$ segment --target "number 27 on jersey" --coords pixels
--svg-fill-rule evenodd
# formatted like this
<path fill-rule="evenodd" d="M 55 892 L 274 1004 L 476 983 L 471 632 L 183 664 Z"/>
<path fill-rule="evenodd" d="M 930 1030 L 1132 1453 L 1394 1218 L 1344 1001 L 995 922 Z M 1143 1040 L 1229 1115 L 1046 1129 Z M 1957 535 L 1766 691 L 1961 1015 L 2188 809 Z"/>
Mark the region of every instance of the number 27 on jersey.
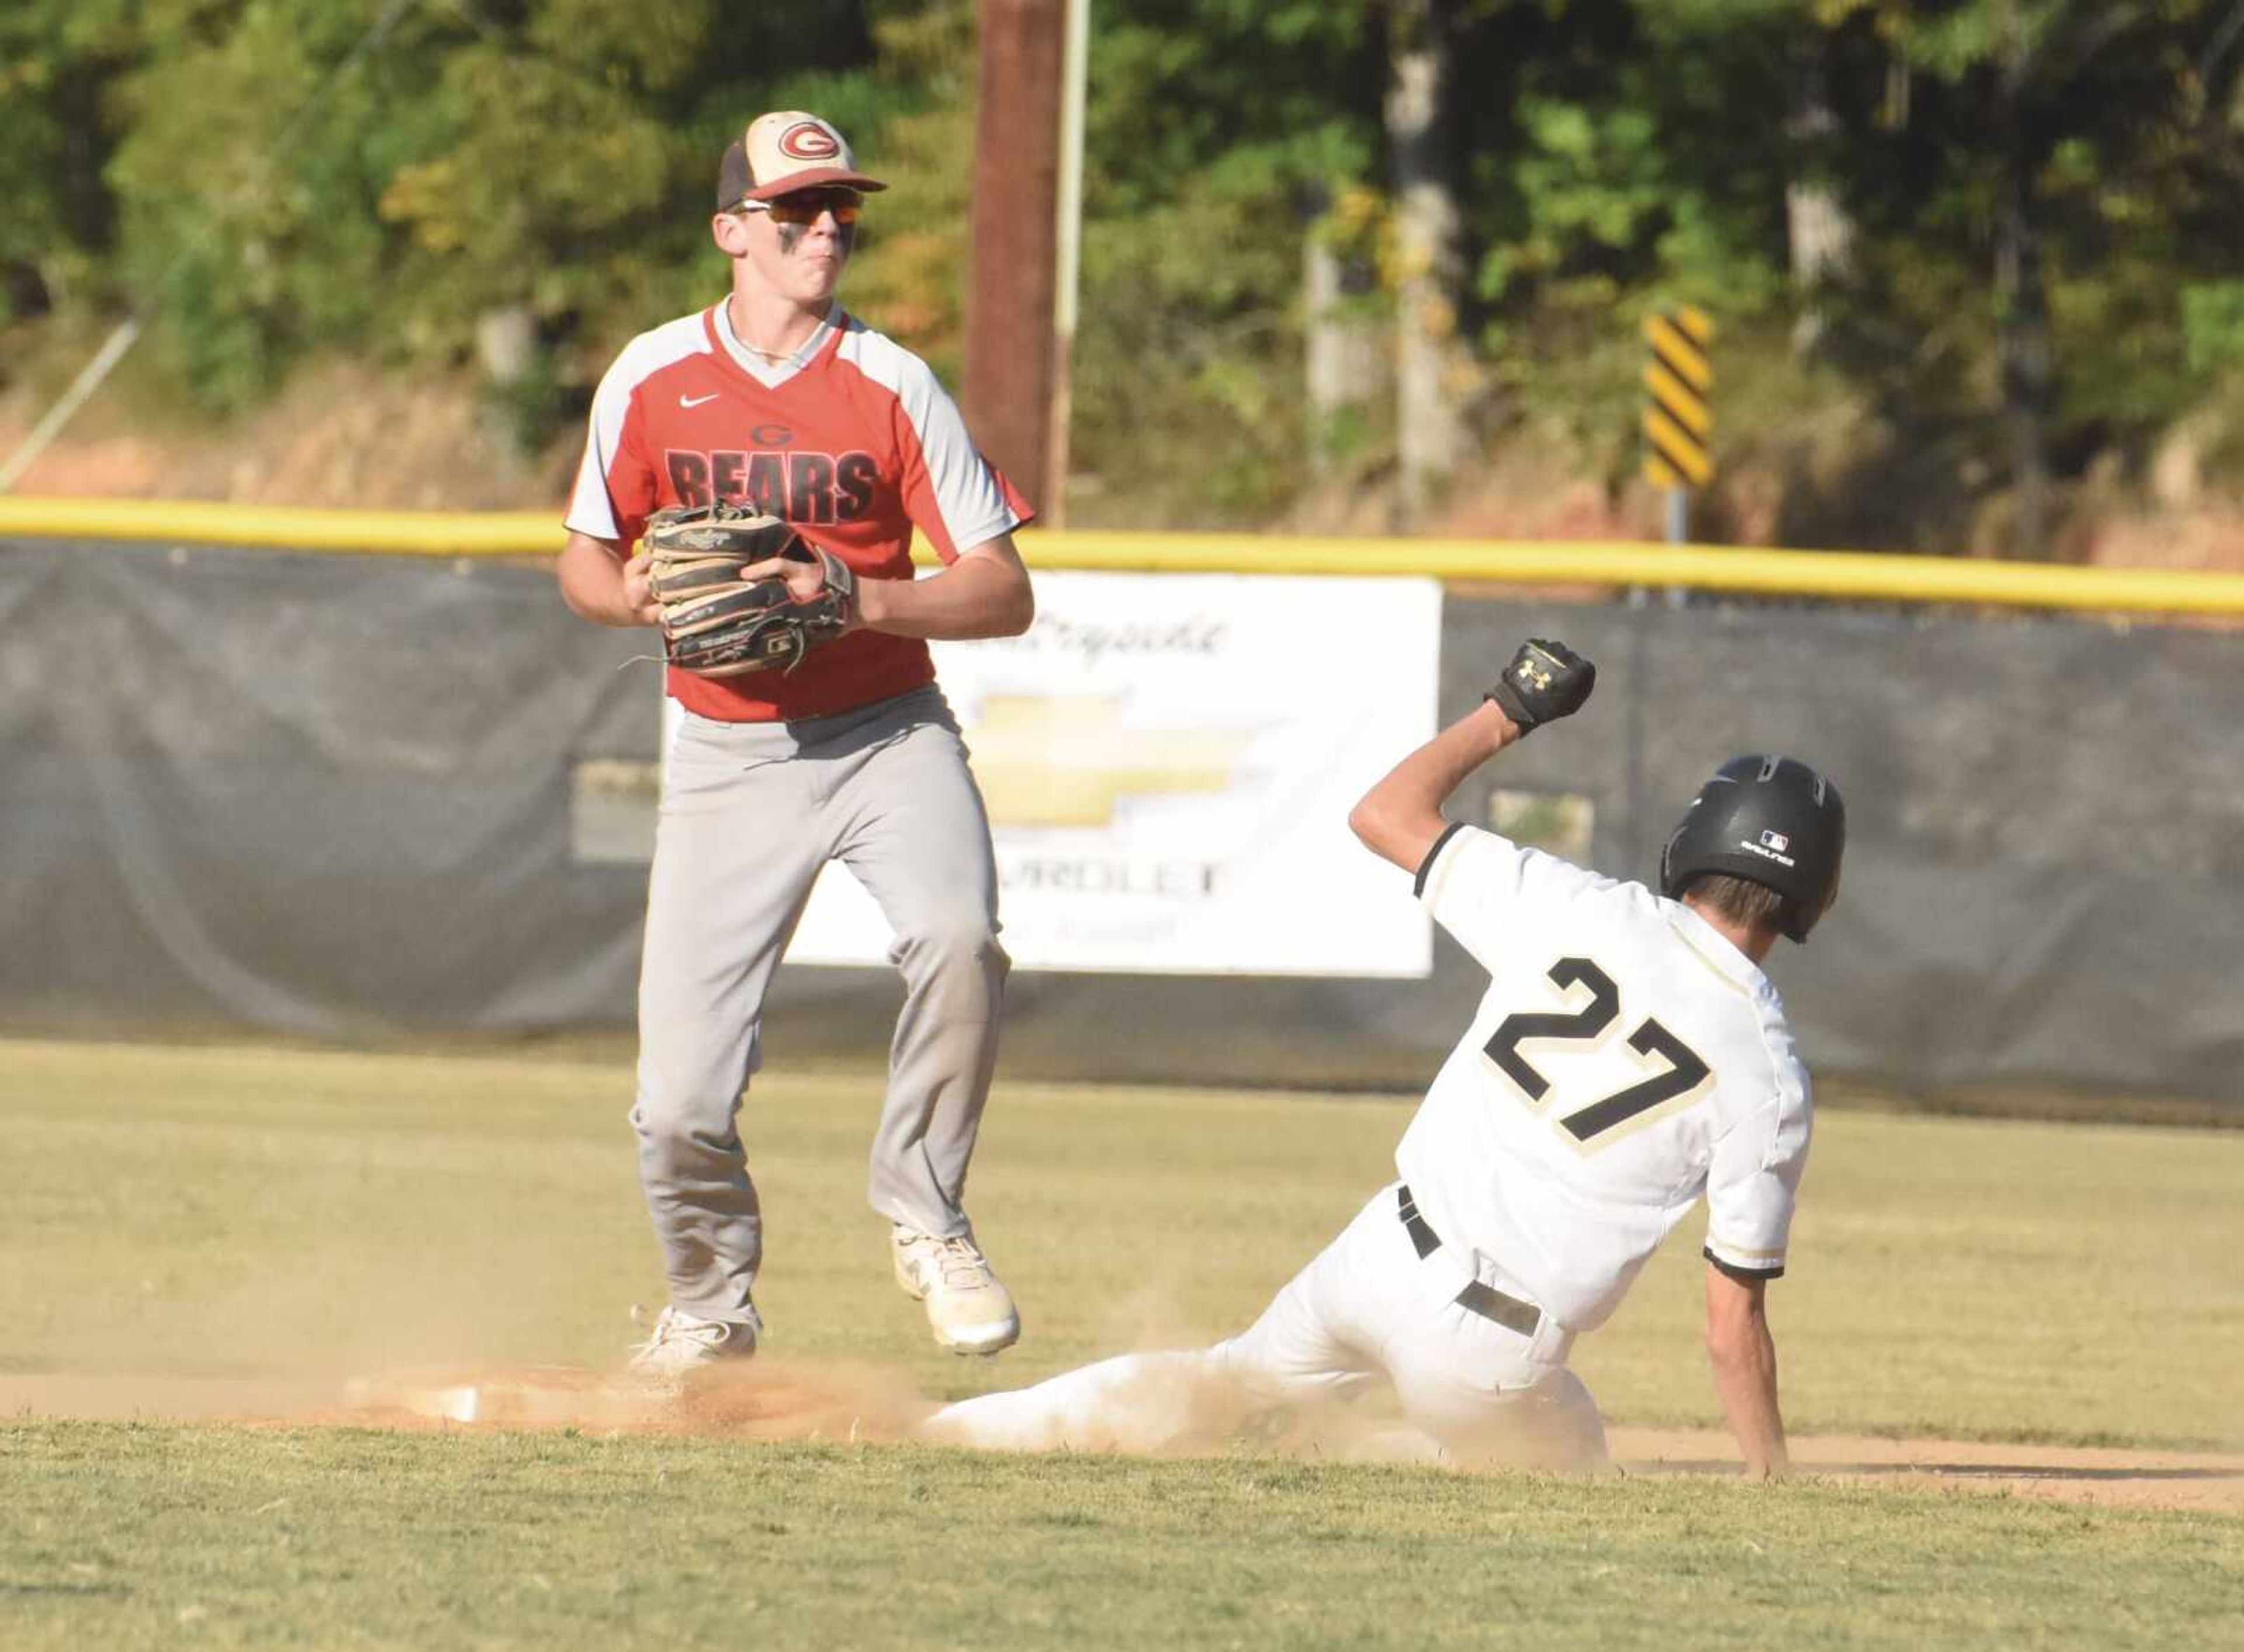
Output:
<path fill-rule="evenodd" d="M 1511 1013 L 1497 1026 L 1483 1049 L 1488 1060 L 1508 1078 L 1531 1109 L 1544 1113 L 1578 1145 L 1590 1151 L 1608 1144 L 1620 1127 L 1696 1092 L 1711 1074 L 1707 1063 L 1656 1019 L 1648 1016 L 1628 1035 L 1627 1043 L 1643 1063 L 1664 1063 L 1664 1069 L 1613 1093 L 1572 1106 L 1577 1098 L 1552 1095 L 1552 1083 L 1523 1053 L 1521 1045 L 1534 1040 L 1598 1046 L 1622 1015 L 1619 990 L 1612 977 L 1589 958 L 1567 956 L 1551 965 L 1547 977 L 1564 992 L 1586 987 L 1589 999 L 1575 1010 Z"/>

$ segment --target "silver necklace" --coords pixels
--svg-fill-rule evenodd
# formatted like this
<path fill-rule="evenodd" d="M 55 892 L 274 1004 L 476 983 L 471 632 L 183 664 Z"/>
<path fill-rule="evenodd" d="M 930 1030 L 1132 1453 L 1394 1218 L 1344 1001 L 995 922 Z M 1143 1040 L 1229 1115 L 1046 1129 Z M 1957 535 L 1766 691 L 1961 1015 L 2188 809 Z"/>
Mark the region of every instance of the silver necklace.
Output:
<path fill-rule="evenodd" d="M 824 338 L 831 324 L 822 319 L 805 343 L 792 351 L 768 349 L 748 342 L 734 332 L 734 341 L 748 353 L 776 364 L 801 367 L 808 355 Z"/>
<path fill-rule="evenodd" d="M 750 354 L 777 363 L 800 365 L 806 346 L 792 351 L 768 349 L 741 340 L 740 347 Z"/>

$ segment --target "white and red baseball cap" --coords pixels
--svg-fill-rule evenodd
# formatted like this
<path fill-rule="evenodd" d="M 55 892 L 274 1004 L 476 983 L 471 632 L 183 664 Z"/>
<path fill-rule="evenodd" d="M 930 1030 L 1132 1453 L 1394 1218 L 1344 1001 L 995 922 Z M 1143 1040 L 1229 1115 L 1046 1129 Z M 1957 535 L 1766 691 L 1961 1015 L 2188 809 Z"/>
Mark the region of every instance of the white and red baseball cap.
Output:
<path fill-rule="evenodd" d="M 851 147 L 835 127 L 817 116 L 800 111 L 781 111 L 760 115 L 724 152 L 716 195 L 718 211 L 732 209 L 745 200 L 767 200 L 801 189 L 821 186 L 843 186 L 868 192 L 886 189 L 886 184 L 857 170 Z"/>

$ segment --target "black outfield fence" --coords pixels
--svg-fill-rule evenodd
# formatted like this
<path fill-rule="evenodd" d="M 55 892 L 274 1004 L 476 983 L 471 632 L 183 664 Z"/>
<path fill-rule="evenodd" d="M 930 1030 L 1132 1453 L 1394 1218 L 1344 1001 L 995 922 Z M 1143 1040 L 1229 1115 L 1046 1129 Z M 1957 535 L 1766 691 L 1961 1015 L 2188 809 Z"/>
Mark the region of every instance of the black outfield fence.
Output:
<path fill-rule="evenodd" d="M 0 1020 L 22 1031 L 233 1026 L 348 1039 L 628 1024 L 644 886 L 645 768 L 657 753 L 657 687 L 643 637 L 587 626 L 560 607 L 548 569 L 519 564 L 17 538 L 0 546 Z M 1613 875 L 1649 877 L 1666 829 L 1714 763 L 1741 750 L 1781 748 L 1825 767 L 1845 789 L 1852 833 L 1841 904 L 1804 951 L 1781 947 L 1771 965 L 1814 1068 L 1936 1099 L 2032 1087 L 2078 1095 L 2187 1098 L 2244 1110 L 2244 993 L 2228 974 L 2244 917 L 2244 639 L 2184 625 L 1725 601 L 1579 605 L 1452 596 L 1443 625 L 1443 716 L 1463 711 L 1521 636 L 1560 635 L 1600 663 L 1599 691 L 1586 714 L 1509 752 L 1467 785 L 1455 814 L 1544 835 Z M 1430 1077 L 1478 998 L 1478 972 L 1443 938 L 1430 982 L 1016 973 L 1005 1059 L 1008 1074 L 1416 1087 Z M 785 970 L 766 1037 L 773 1058 L 883 1051 L 899 990 L 884 971 Z"/>

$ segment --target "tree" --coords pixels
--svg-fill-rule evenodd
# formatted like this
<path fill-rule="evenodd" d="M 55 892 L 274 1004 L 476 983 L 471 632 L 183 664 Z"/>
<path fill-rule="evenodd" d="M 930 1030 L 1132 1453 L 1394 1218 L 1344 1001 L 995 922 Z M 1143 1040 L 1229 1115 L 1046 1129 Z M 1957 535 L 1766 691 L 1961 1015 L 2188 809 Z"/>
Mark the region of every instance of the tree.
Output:
<path fill-rule="evenodd" d="M 1075 359 L 1077 521 L 1115 519 L 1132 524 L 1266 522 L 1302 495 L 1305 475 L 1303 242 L 1328 200 L 1369 186 L 1383 200 L 1380 102 L 1386 51 L 1373 0 L 1098 0 L 1092 11 L 1082 304 Z"/>
<path fill-rule="evenodd" d="M 1873 335 L 1922 340 L 1910 372 L 1896 376 L 1855 355 L 1850 364 L 1891 401 L 1954 412 L 1971 460 L 1980 454 L 2011 491 L 2007 552 L 2040 557 L 2054 548 L 2055 484 L 2099 450 L 2130 445 L 2192 399 L 2178 301 L 2193 282 L 2232 275 L 2238 246 L 2238 155 L 2225 137 L 2235 94 L 2234 64 L 2200 73 L 2201 55 L 2229 6 L 2227 0 L 1950 0 L 1944 4 L 1878 5 L 1879 27 L 1916 83 L 1905 123 L 1869 140 L 1853 181 L 1869 243 L 1881 248 L 1856 299 Z"/>
<path fill-rule="evenodd" d="M 118 138 L 118 123 L 105 95 L 115 77 L 135 59 L 141 47 L 139 9 L 118 0 L 24 0 L 0 11 L 0 195 L 9 208 L 0 218 L 0 325 L 15 317 L 85 305 L 106 296 L 98 261 L 113 242 L 116 213 L 102 175 Z"/>
<path fill-rule="evenodd" d="M 1469 365 L 1459 352 L 1462 265 L 1451 101 L 1456 15 L 1449 0 L 1394 0 L 1389 20 L 1389 74 L 1384 110 L 1394 182 L 1400 513 L 1404 525 L 1416 525 L 1463 457 L 1464 429 L 1461 409 Z"/>

